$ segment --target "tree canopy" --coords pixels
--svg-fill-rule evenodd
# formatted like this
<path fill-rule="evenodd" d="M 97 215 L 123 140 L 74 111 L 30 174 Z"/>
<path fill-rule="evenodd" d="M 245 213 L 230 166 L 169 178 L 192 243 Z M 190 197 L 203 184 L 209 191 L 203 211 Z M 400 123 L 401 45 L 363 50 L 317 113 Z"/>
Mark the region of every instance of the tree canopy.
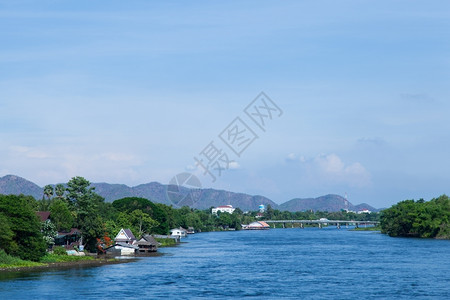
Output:
<path fill-rule="evenodd" d="M 1 231 L 5 231 L 0 236 L 2 242 L 1 246 L 7 254 L 19 257 L 26 260 L 38 261 L 45 254 L 46 244 L 41 233 L 41 225 L 33 206 L 34 199 L 21 195 L 0 195 L 0 223 L 2 227 Z"/>
<path fill-rule="evenodd" d="M 422 199 L 417 201 L 411 200 L 402 201 L 383 211 L 381 218 L 381 226 L 382 232 L 394 237 L 400 236 L 403 237 L 414 237 L 435 238 L 450 239 L 450 201 L 448 196 L 443 195 L 426 202 Z"/>

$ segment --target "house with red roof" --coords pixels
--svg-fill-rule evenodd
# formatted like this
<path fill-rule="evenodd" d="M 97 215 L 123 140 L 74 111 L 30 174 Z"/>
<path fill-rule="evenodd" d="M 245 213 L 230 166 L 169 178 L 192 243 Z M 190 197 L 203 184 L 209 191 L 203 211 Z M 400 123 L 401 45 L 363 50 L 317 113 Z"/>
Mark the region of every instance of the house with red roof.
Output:
<path fill-rule="evenodd" d="M 230 214 L 232 214 L 234 212 L 235 208 L 234 209 L 232 205 L 223 205 L 212 209 L 212 214 L 217 215 L 218 212 L 226 212 Z"/>

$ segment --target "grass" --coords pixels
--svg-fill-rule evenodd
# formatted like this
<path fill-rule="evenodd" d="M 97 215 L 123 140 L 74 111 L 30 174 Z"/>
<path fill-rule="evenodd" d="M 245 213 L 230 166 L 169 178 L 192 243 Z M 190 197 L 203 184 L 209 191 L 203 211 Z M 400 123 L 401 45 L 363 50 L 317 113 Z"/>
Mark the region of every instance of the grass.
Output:
<path fill-rule="evenodd" d="M 17 257 L 12 256 L 7 254 L 4 250 L 0 249 L 0 269 L 18 268 L 25 267 L 34 267 L 43 266 L 50 263 L 72 262 L 83 261 L 90 261 L 96 258 L 89 256 L 73 256 L 53 254 L 48 253 L 37 262 L 23 260 Z"/>
<path fill-rule="evenodd" d="M 171 238 L 155 238 L 156 241 L 161 244 L 160 247 L 166 247 L 175 246 L 177 244 L 175 240 Z"/>
<path fill-rule="evenodd" d="M 355 231 L 381 231 L 381 227 L 369 226 L 371 227 L 360 227 L 352 229 L 350 230 Z"/>
<path fill-rule="evenodd" d="M 42 263 L 35 262 L 19 259 L 21 258 L 15 257 L 14 257 L 5 253 L 4 250 L 0 249 L 0 268 L 6 268 L 27 267 L 33 267 L 45 265 Z"/>
<path fill-rule="evenodd" d="M 93 260 L 94 258 L 95 257 L 87 256 L 70 256 L 66 255 L 50 254 L 49 253 L 42 257 L 40 261 L 43 263 L 52 263 L 67 262 L 82 261 Z"/>

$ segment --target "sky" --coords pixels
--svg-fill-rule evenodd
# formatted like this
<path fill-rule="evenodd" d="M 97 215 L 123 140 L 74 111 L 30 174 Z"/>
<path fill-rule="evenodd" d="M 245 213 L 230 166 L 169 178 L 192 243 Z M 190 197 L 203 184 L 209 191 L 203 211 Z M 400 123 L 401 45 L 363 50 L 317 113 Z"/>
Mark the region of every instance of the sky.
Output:
<path fill-rule="evenodd" d="M 0 1 L 0 177 L 11 173 L 43 185 L 69 181 L 73 176 L 82 176 L 92 182 L 122 183 L 133 186 L 154 181 L 169 183 L 177 174 L 188 172 L 198 177 L 201 186 L 265 196 L 279 204 L 294 198 L 307 198 L 330 194 L 346 195 L 353 204 L 365 202 L 377 208 L 388 207 L 404 199 L 430 199 L 449 192 L 450 172 L 450 3 L 446 1 L 106 1 Z"/>

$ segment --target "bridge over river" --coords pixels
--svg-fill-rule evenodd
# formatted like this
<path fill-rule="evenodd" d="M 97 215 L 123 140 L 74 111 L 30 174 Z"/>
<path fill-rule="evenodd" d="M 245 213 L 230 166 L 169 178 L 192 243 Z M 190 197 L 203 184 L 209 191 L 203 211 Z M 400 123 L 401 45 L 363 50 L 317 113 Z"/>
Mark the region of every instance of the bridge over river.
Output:
<path fill-rule="evenodd" d="M 273 224 L 274 229 L 277 223 L 283 224 L 283 228 L 287 228 L 286 224 L 291 224 L 291 228 L 296 224 L 300 224 L 300 227 L 303 228 L 305 224 L 318 224 L 319 228 L 329 225 L 333 225 L 340 229 L 342 224 L 347 227 L 350 226 L 354 226 L 357 228 L 360 226 L 364 226 L 371 225 L 375 226 L 379 224 L 379 221 L 361 221 L 335 220 L 321 219 L 319 220 L 271 220 L 263 221 L 269 224 Z"/>

